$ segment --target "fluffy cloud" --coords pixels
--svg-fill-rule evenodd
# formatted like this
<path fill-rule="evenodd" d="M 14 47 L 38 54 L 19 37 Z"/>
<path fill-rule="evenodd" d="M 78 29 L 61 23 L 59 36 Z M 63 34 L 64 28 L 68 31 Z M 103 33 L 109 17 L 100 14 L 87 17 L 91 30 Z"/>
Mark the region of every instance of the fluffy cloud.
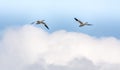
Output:
<path fill-rule="evenodd" d="M 76 70 L 74 69 L 79 70 L 120 70 L 120 40 L 113 37 L 103 38 L 97 38 L 81 33 L 72 32 L 68 32 L 64 30 L 54 32 L 49 34 L 49 33 L 39 28 L 29 25 L 25 25 L 25 26 L 17 28 L 11 28 L 6 30 L 4 35 L 1 41 L 0 42 L 0 70 Z"/>

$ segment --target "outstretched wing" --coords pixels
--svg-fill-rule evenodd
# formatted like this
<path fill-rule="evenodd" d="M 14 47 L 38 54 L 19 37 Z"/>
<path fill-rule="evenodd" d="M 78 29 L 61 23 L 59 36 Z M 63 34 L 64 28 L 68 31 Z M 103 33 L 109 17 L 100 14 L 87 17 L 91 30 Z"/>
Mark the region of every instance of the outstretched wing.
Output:
<path fill-rule="evenodd" d="M 36 23 L 34 22 L 30 23 L 32 24 Z"/>
<path fill-rule="evenodd" d="M 48 29 L 50 28 L 46 25 L 47 24 L 43 22 L 44 26 Z"/>
<path fill-rule="evenodd" d="M 75 20 L 81 24 L 83 24 L 83 22 L 82 22 L 76 18 L 74 18 Z"/>

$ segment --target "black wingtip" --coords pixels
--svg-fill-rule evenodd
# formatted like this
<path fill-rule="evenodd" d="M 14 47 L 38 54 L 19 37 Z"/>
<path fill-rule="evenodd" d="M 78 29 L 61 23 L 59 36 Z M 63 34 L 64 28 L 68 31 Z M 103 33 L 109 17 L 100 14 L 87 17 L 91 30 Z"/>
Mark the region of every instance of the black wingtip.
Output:
<path fill-rule="evenodd" d="M 48 26 L 47 29 L 49 30 Z"/>
<path fill-rule="evenodd" d="M 45 27 L 49 30 L 49 28 L 45 23 Z"/>
<path fill-rule="evenodd" d="M 73 18 L 77 21 L 79 20 L 77 18 Z"/>

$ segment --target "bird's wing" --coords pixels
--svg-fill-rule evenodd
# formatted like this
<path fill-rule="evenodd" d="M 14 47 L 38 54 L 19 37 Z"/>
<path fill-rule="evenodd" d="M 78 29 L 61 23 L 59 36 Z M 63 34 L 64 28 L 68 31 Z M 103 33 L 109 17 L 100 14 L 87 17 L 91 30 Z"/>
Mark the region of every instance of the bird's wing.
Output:
<path fill-rule="evenodd" d="M 30 23 L 32 24 L 36 23 L 34 22 Z"/>
<path fill-rule="evenodd" d="M 76 18 L 73 18 L 81 24 L 82 24 L 84 23 Z"/>
<path fill-rule="evenodd" d="M 79 20 L 77 18 L 73 18 L 77 21 Z"/>
<path fill-rule="evenodd" d="M 50 28 L 46 25 L 47 24 L 43 22 L 44 26 L 48 29 Z"/>

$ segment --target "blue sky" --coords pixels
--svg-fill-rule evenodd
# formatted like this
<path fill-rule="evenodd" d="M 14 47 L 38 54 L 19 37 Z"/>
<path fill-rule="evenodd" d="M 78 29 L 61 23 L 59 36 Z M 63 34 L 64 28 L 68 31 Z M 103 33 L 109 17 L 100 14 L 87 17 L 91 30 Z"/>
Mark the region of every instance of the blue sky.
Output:
<path fill-rule="evenodd" d="M 0 35 L 6 29 L 12 27 L 17 27 L 22 26 L 26 24 L 28 24 L 39 19 L 43 19 L 47 20 L 45 22 L 49 25 L 50 29 L 49 31 L 42 26 L 36 26 L 46 30 L 49 32 L 53 32 L 59 30 L 63 30 L 75 32 L 80 32 L 88 34 L 93 36 L 100 37 L 109 36 L 113 36 L 119 38 L 120 33 L 119 29 L 120 25 L 120 19 L 119 21 L 120 15 L 120 7 L 119 9 L 120 3 L 119 5 L 120 1 L 118 0 L 58 0 L 20 0 L 21 1 L 15 0 L 0 0 L 0 11 L 1 9 L 0 16 Z M 86 21 L 94 25 L 91 27 L 87 27 L 79 28 L 79 24 L 73 20 L 74 17 L 76 17 L 83 21 L 84 22 Z"/>

